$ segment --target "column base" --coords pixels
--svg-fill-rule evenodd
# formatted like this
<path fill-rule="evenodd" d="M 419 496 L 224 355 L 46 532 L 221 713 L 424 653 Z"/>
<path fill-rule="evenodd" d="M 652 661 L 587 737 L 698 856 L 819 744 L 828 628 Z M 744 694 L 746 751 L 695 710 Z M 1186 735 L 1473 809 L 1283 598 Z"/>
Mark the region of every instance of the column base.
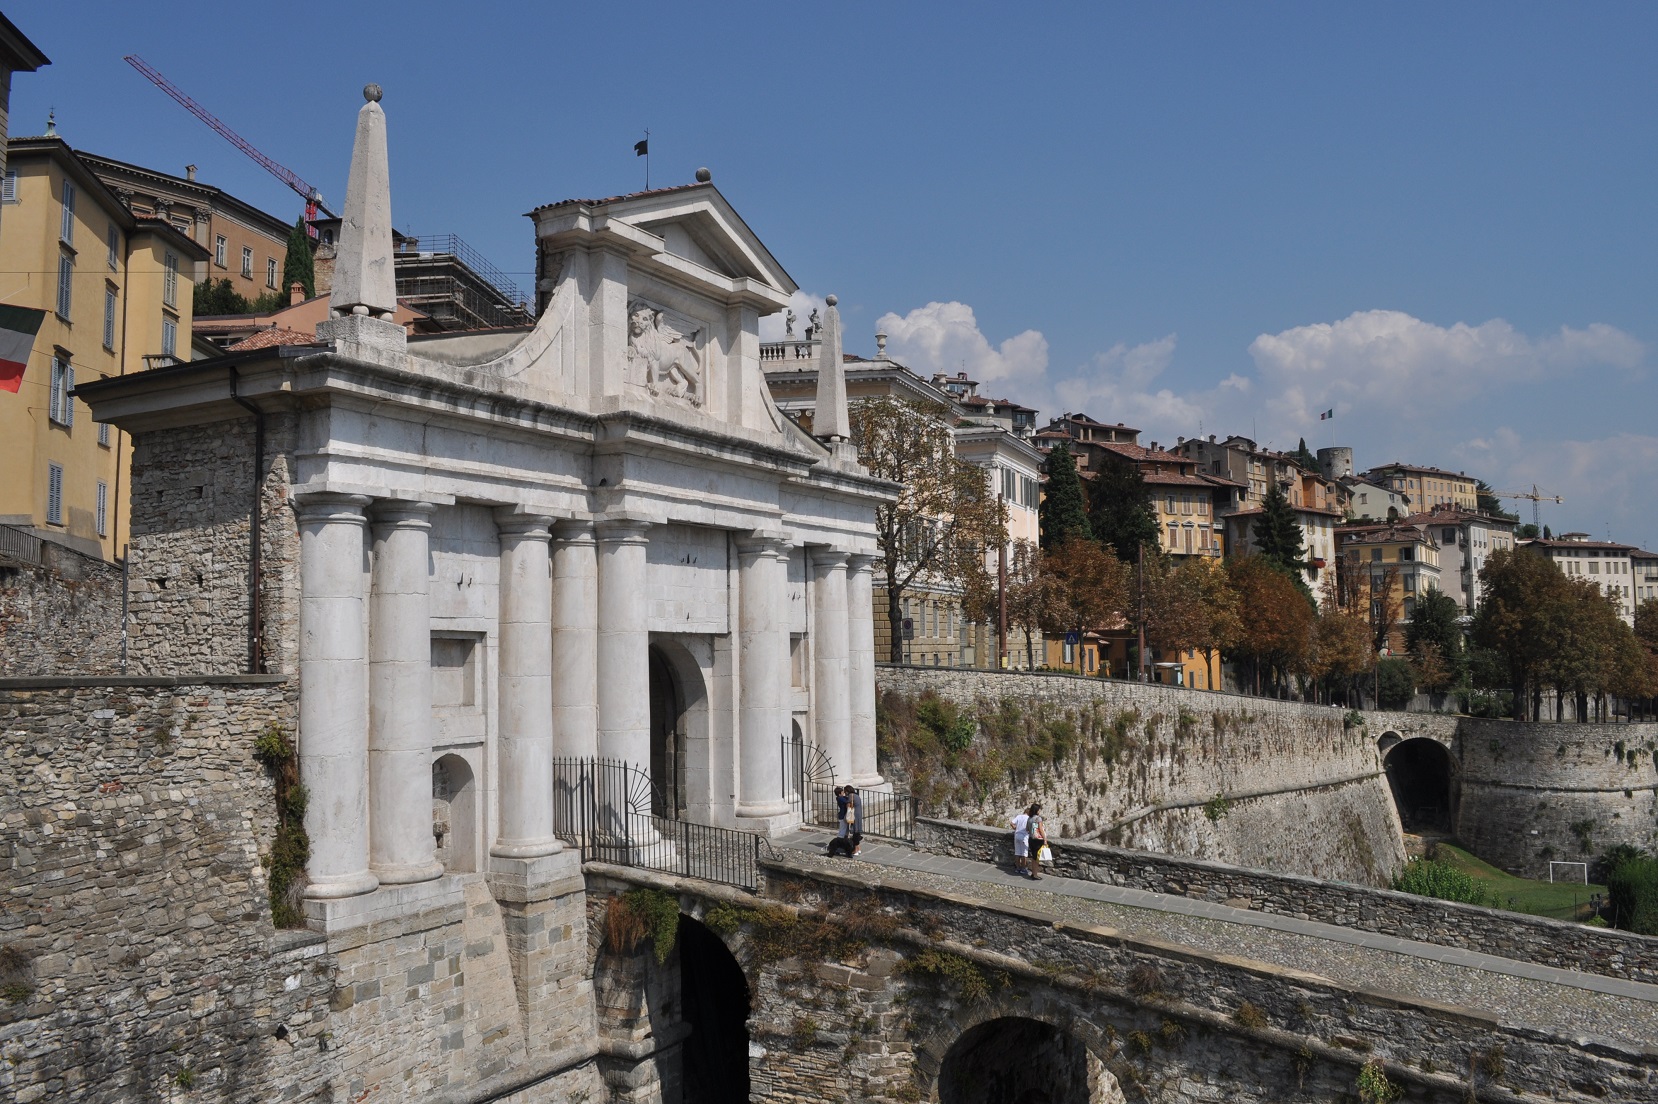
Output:
<path fill-rule="evenodd" d="M 422 928 L 460 920 L 465 916 L 465 894 L 461 877 L 447 876 L 416 885 L 383 886 L 375 892 L 334 900 L 306 900 L 303 906 L 308 929 L 330 935 L 371 925 L 417 918 Z"/>
<path fill-rule="evenodd" d="M 563 843 L 556 838 L 534 841 L 501 841 L 490 849 L 491 858 L 516 859 L 532 859 L 555 854 L 564 849 Z"/>
<path fill-rule="evenodd" d="M 303 891 L 303 898 L 314 900 L 336 900 L 372 892 L 379 887 L 379 880 L 373 873 L 363 871 L 355 874 L 310 882 Z"/>
<path fill-rule="evenodd" d="M 877 772 L 876 772 L 865 775 L 854 776 L 850 783 L 856 788 L 860 790 L 875 788 L 885 784 L 886 780 Z"/>
<path fill-rule="evenodd" d="M 792 808 L 778 814 L 764 815 L 751 814 L 745 811 L 739 811 L 736 826 L 739 830 L 758 834 L 774 839 L 800 827 L 802 822 L 797 811 Z"/>
<path fill-rule="evenodd" d="M 428 862 L 405 864 L 371 866 L 372 872 L 381 886 L 417 884 L 434 880 L 443 876 L 445 867 L 439 862 L 433 860 Z"/>
<path fill-rule="evenodd" d="M 575 850 L 565 849 L 553 854 L 530 858 L 491 856 L 487 877 L 492 893 L 498 901 L 519 904 L 537 903 L 580 890 L 584 887 L 579 854 Z"/>
<path fill-rule="evenodd" d="M 768 818 L 788 814 L 794 811 L 793 803 L 780 797 L 772 800 L 760 802 L 738 802 L 735 815 L 740 818 Z"/>

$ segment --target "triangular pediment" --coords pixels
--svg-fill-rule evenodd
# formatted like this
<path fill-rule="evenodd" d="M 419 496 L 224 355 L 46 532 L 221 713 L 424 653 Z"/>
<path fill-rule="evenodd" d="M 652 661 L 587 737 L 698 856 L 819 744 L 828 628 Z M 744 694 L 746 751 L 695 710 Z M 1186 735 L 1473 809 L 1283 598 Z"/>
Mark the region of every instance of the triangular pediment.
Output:
<path fill-rule="evenodd" d="M 709 269 L 731 279 L 754 279 L 789 295 L 799 286 L 711 182 L 624 196 L 592 205 L 595 211 L 663 238 L 668 253 Z"/>

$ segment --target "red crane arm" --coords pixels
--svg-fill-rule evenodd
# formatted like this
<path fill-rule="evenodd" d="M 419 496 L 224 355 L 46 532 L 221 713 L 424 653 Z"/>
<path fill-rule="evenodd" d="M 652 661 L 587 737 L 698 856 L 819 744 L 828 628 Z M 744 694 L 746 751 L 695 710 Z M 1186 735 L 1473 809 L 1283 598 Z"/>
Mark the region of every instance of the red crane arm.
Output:
<path fill-rule="evenodd" d="M 162 74 L 136 55 L 127 55 L 124 60 L 187 110 L 305 199 L 308 205 L 315 206 L 331 217 L 333 213 L 323 205 L 320 192 L 292 171 L 271 159 L 177 87 Z"/>

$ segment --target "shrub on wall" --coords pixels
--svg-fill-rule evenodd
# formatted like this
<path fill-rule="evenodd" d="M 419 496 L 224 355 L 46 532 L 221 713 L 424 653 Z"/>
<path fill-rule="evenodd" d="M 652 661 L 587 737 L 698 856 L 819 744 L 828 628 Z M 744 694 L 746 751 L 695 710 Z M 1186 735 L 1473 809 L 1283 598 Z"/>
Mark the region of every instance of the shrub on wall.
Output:
<path fill-rule="evenodd" d="M 1386 658 L 1378 663 L 1376 679 L 1380 708 L 1395 710 L 1403 709 L 1408 705 L 1415 693 L 1415 678 L 1410 662 L 1399 658 Z"/>
<path fill-rule="evenodd" d="M 271 851 L 265 860 L 268 876 L 268 891 L 273 923 L 278 928 L 302 927 L 304 920 L 299 896 L 305 884 L 305 866 L 309 859 L 309 840 L 303 823 L 309 794 L 300 780 L 297 753 L 285 729 L 273 724 L 256 738 L 253 755 L 274 779 L 278 825 Z"/>
<path fill-rule="evenodd" d="M 1432 859 L 1418 858 L 1410 861 L 1394 882 L 1394 888 L 1400 891 L 1443 900 L 1479 905 L 1492 905 L 1485 890 L 1468 874 L 1447 863 Z"/>
<path fill-rule="evenodd" d="M 1627 858 L 1613 869 L 1607 880 L 1610 907 L 1614 926 L 1640 934 L 1658 935 L 1658 860 L 1650 857 Z"/>

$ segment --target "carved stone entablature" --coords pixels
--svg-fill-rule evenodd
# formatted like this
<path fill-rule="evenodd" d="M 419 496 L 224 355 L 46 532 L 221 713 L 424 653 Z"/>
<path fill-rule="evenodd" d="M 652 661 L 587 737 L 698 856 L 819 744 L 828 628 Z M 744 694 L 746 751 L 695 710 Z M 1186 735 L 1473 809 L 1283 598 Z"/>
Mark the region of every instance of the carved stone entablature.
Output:
<path fill-rule="evenodd" d="M 689 319 L 635 298 L 628 305 L 629 347 L 629 382 L 643 387 L 653 395 L 665 396 L 699 406 L 703 404 L 705 385 L 705 329 Z"/>

